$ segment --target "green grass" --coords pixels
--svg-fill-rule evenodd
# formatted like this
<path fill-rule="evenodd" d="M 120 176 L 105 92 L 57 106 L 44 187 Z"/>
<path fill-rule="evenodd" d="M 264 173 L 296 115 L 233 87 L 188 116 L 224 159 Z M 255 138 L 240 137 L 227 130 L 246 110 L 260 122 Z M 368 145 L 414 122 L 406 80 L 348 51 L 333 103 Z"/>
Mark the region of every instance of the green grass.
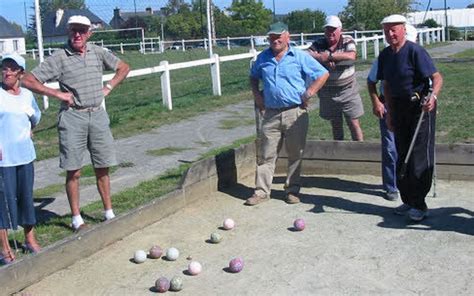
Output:
<path fill-rule="evenodd" d="M 88 164 L 90 165 L 83 166 L 81 170 L 81 177 L 95 177 L 95 171 L 92 165 Z M 120 166 L 119 164 L 118 166 L 114 166 L 109 168 L 109 174 L 113 174 L 116 170 L 117 171 Z M 66 172 L 65 171 L 59 174 L 59 175 L 64 177 L 66 176 Z"/>
<path fill-rule="evenodd" d="M 146 153 L 146 154 L 154 156 L 162 156 L 175 154 L 184 151 L 189 150 L 189 148 L 179 147 L 166 147 L 161 149 L 149 150 Z"/>
<path fill-rule="evenodd" d="M 474 58 L 474 48 L 472 49 L 465 50 L 464 52 L 463 52 L 453 55 L 453 57 L 458 58 Z"/>
<path fill-rule="evenodd" d="M 232 118 L 228 118 L 230 119 L 224 119 L 219 122 L 219 128 L 221 129 L 228 130 L 233 129 L 237 127 L 243 126 L 254 125 L 256 120 L 252 119 Z"/>

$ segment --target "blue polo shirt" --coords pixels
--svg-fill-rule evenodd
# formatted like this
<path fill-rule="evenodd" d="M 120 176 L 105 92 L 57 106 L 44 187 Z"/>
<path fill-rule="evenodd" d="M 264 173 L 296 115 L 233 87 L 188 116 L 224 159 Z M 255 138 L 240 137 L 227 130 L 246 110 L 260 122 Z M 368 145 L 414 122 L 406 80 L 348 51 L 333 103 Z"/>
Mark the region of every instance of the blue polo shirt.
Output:
<path fill-rule="evenodd" d="M 306 79 L 313 81 L 326 73 L 326 69 L 307 53 L 295 48 L 289 47 L 289 49 L 280 61 L 276 60 L 270 48 L 266 49 L 259 54 L 256 61 L 252 67 L 250 73 L 251 78 L 262 80 L 263 84 L 264 103 L 266 108 L 283 108 L 301 104 L 301 95 L 306 91 Z"/>
<path fill-rule="evenodd" d="M 415 91 L 421 94 L 427 94 L 430 83 L 429 77 L 438 71 L 437 70 L 431 58 L 425 49 L 419 45 L 410 41 L 406 41 L 402 48 L 398 52 L 394 52 L 390 46 L 383 50 L 378 59 L 378 65 L 377 80 L 386 80 L 390 86 L 392 97 L 401 97 L 408 98 L 412 96 Z"/>

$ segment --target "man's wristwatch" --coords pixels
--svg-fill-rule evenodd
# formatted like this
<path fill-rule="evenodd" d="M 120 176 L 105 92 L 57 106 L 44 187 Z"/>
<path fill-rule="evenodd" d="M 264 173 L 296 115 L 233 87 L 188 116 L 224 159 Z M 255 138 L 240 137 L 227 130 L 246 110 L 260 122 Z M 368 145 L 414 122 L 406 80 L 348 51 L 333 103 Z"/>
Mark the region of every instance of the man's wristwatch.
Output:
<path fill-rule="evenodd" d="M 332 61 L 331 62 L 333 61 L 333 57 L 332 52 L 329 52 L 328 61 Z"/>

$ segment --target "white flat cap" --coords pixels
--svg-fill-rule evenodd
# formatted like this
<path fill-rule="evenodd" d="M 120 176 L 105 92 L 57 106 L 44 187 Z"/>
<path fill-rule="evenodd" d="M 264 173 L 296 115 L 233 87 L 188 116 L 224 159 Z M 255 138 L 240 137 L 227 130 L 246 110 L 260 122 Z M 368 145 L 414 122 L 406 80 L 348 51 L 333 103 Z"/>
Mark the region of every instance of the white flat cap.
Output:
<path fill-rule="evenodd" d="M 384 18 L 381 22 L 381 24 L 398 23 L 407 23 L 407 20 L 405 16 L 397 14 L 393 14 L 393 15 L 388 16 Z"/>
<path fill-rule="evenodd" d="M 342 24 L 339 18 L 339 17 L 333 15 L 326 17 L 324 28 L 327 27 L 331 27 L 338 28 L 342 27 Z"/>
<path fill-rule="evenodd" d="M 90 27 L 91 26 L 91 22 L 87 17 L 80 15 L 73 15 L 75 16 L 71 16 L 68 20 L 68 25 L 73 24 L 78 24 L 88 26 Z"/>

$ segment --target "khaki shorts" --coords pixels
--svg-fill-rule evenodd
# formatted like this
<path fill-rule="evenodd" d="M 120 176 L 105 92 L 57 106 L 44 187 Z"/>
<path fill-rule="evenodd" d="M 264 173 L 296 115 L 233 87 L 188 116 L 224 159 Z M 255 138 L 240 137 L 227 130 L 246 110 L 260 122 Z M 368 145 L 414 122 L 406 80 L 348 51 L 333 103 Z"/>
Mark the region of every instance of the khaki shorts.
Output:
<path fill-rule="evenodd" d="M 92 164 L 96 168 L 104 168 L 113 166 L 118 164 L 116 158 L 113 136 L 109 127 L 109 118 L 107 112 L 102 108 L 97 111 L 78 111 L 70 108 L 65 110 L 61 110 L 58 116 L 58 126 L 60 157 L 60 167 L 68 171 L 80 169 L 84 163 L 84 155 L 86 150 L 89 150 Z"/>
<path fill-rule="evenodd" d="M 323 87 L 318 93 L 320 100 L 320 115 L 323 119 L 330 120 L 340 118 L 343 113 L 345 117 L 351 119 L 356 119 L 362 116 L 364 112 L 362 101 L 358 91 L 357 82 L 354 80 L 350 85 L 343 87 Z"/>

